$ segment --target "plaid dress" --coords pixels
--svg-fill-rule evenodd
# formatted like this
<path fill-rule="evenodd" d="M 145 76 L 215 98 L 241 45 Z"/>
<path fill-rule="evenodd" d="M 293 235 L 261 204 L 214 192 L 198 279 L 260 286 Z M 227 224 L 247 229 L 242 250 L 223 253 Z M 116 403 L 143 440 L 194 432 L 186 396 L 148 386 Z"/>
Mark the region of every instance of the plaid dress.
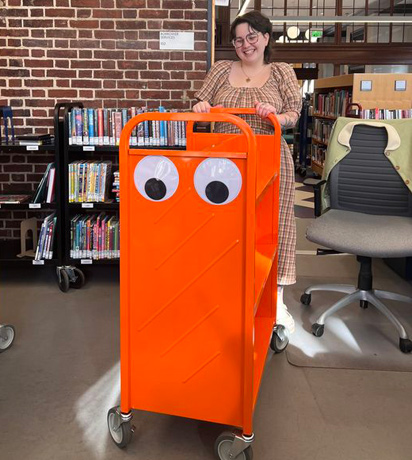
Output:
<path fill-rule="evenodd" d="M 255 101 L 269 103 L 275 107 L 278 114 L 289 112 L 292 116 L 296 113 L 296 122 L 299 118 L 301 106 L 301 97 L 294 70 L 287 63 L 271 63 L 272 70 L 269 79 L 262 87 L 234 87 L 230 84 L 228 79 L 233 61 L 217 61 L 210 70 L 201 89 L 194 96 L 199 100 L 209 102 L 212 106 L 220 104 L 224 107 L 254 107 Z M 281 163 L 279 200 L 278 284 L 287 285 L 296 283 L 296 228 L 294 212 L 294 203 L 295 185 L 293 160 L 285 140 L 281 139 Z M 255 115 L 242 115 L 241 117 L 247 121 L 256 134 L 273 134 L 273 128 L 272 124 Z M 215 132 L 235 133 L 239 131 L 234 125 L 226 123 L 215 123 Z"/>

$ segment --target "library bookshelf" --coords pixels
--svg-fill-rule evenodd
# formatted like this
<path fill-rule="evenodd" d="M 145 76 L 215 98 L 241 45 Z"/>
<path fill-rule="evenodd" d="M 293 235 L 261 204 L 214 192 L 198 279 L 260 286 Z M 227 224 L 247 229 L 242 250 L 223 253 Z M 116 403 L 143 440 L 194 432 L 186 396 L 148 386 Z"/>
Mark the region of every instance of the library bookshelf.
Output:
<path fill-rule="evenodd" d="M 187 147 L 185 151 L 129 148 L 129 136 L 134 126 L 146 118 L 159 119 L 160 114 L 142 114 L 132 119 L 123 130 L 120 148 L 120 172 L 122 183 L 120 205 L 122 232 L 120 283 L 121 337 L 121 405 L 108 410 L 108 425 L 114 441 L 120 447 L 124 447 L 131 439 L 131 409 L 137 409 L 231 425 L 240 429 L 237 435 L 225 434 L 218 438 L 215 447 L 218 458 L 223 460 L 223 444 L 234 458 L 238 455 L 231 449 L 239 448 L 243 458 L 250 459 L 253 436 L 252 419 L 269 346 L 275 351 L 282 351 L 287 344 L 287 338 L 282 342 L 275 325 L 276 299 L 280 142 L 280 125 L 274 116 L 275 136 L 255 136 L 249 126 L 233 113 L 255 113 L 250 109 L 221 109 L 209 114 L 180 113 L 167 115 L 168 119 L 187 121 Z M 193 133 L 192 125 L 195 121 L 232 123 L 241 130 L 240 134 Z M 171 171 L 162 177 L 164 193 L 156 195 L 163 188 L 153 181 L 157 170 Z M 217 189 L 228 191 L 221 195 Z"/>
<path fill-rule="evenodd" d="M 61 219 L 59 152 L 57 141 L 42 145 L 33 134 L 32 142 L 22 143 L 17 135 L 15 139 L 1 139 L 0 148 L 0 160 L 3 180 L 0 184 L 0 217 L 2 221 L 2 235 L 0 239 L 0 267 L 15 265 L 28 265 L 38 268 L 43 267 L 58 266 L 61 262 L 61 245 L 59 239 L 54 236 L 60 233 Z M 54 116 L 54 135 L 59 129 L 59 120 L 55 109 Z M 46 228 L 43 224 L 46 220 L 48 224 Z M 49 174 L 52 168 L 54 173 Z"/>
<path fill-rule="evenodd" d="M 312 169 L 317 175 L 322 175 L 325 156 L 332 127 L 337 117 L 346 115 L 349 104 L 359 104 L 359 109 L 356 116 L 360 118 L 399 118 L 410 117 L 412 106 L 412 74 L 376 74 L 367 73 L 363 74 L 350 74 L 315 80 L 313 99 L 313 126 L 311 156 L 311 163 Z"/>

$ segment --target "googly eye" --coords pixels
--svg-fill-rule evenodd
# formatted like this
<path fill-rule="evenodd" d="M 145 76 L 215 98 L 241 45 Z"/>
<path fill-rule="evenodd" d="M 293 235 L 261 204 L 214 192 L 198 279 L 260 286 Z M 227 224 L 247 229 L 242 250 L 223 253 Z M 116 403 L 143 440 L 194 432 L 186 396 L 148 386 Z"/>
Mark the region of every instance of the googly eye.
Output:
<path fill-rule="evenodd" d="M 179 175 L 176 167 L 170 159 L 162 156 L 146 156 L 136 165 L 134 173 L 134 182 L 137 189 L 144 198 L 153 201 L 164 201 L 171 197 L 175 192 L 179 183 Z"/>
<path fill-rule="evenodd" d="M 237 197 L 242 187 L 242 177 L 238 168 L 234 162 L 228 159 L 220 158 L 210 158 L 201 162 L 198 166 L 195 173 L 194 178 L 195 187 L 197 192 L 202 199 L 207 202 L 214 205 L 221 205 L 229 203 Z"/>

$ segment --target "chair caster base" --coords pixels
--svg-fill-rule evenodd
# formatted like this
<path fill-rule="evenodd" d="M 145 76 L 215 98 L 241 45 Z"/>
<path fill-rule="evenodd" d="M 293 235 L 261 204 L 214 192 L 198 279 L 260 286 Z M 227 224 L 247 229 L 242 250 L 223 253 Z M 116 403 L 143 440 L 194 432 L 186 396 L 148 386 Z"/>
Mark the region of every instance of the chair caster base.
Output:
<path fill-rule="evenodd" d="M 324 331 L 324 325 L 316 323 L 315 322 L 312 326 L 312 334 L 317 337 L 321 337 L 323 335 Z"/>
<path fill-rule="evenodd" d="M 412 351 L 412 342 L 410 339 L 406 339 L 400 338 L 399 341 L 399 346 L 400 350 L 404 353 L 411 353 Z"/>
<path fill-rule="evenodd" d="M 307 294 L 305 293 L 301 296 L 300 300 L 302 304 L 307 306 L 310 305 L 311 301 L 311 294 Z"/>

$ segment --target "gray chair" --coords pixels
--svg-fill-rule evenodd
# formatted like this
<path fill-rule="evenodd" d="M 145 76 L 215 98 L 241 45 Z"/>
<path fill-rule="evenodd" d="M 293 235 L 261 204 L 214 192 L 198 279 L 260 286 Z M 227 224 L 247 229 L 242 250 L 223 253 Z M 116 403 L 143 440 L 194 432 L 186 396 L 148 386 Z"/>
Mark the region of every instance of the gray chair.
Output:
<path fill-rule="evenodd" d="M 351 303 L 359 301 L 361 307 L 366 308 L 370 303 L 383 313 L 396 328 L 400 336 L 399 345 L 402 352 L 408 353 L 412 351 L 412 344 L 402 324 L 381 300 L 388 299 L 409 303 L 412 308 L 412 298 L 402 295 L 380 290 L 373 289 L 372 258 L 395 258 L 412 256 L 412 194 L 407 187 L 384 153 L 387 142 L 387 132 L 385 128 L 361 124 L 355 126 L 350 140 L 351 152 L 332 169 L 329 180 L 330 194 L 330 209 L 319 217 L 308 227 L 306 237 L 311 241 L 337 252 L 355 254 L 360 265 L 357 287 L 348 285 L 326 284 L 311 286 L 307 288 L 301 298 L 302 304 L 309 305 L 311 301 L 311 293 L 315 291 L 330 291 L 348 294 L 322 313 L 312 327 L 312 333 L 318 337 L 323 335 L 325 322 L 328 317 Z M 317 183 L 317 199 L 320 195 L 319 187 L 324 181 Z"/>

